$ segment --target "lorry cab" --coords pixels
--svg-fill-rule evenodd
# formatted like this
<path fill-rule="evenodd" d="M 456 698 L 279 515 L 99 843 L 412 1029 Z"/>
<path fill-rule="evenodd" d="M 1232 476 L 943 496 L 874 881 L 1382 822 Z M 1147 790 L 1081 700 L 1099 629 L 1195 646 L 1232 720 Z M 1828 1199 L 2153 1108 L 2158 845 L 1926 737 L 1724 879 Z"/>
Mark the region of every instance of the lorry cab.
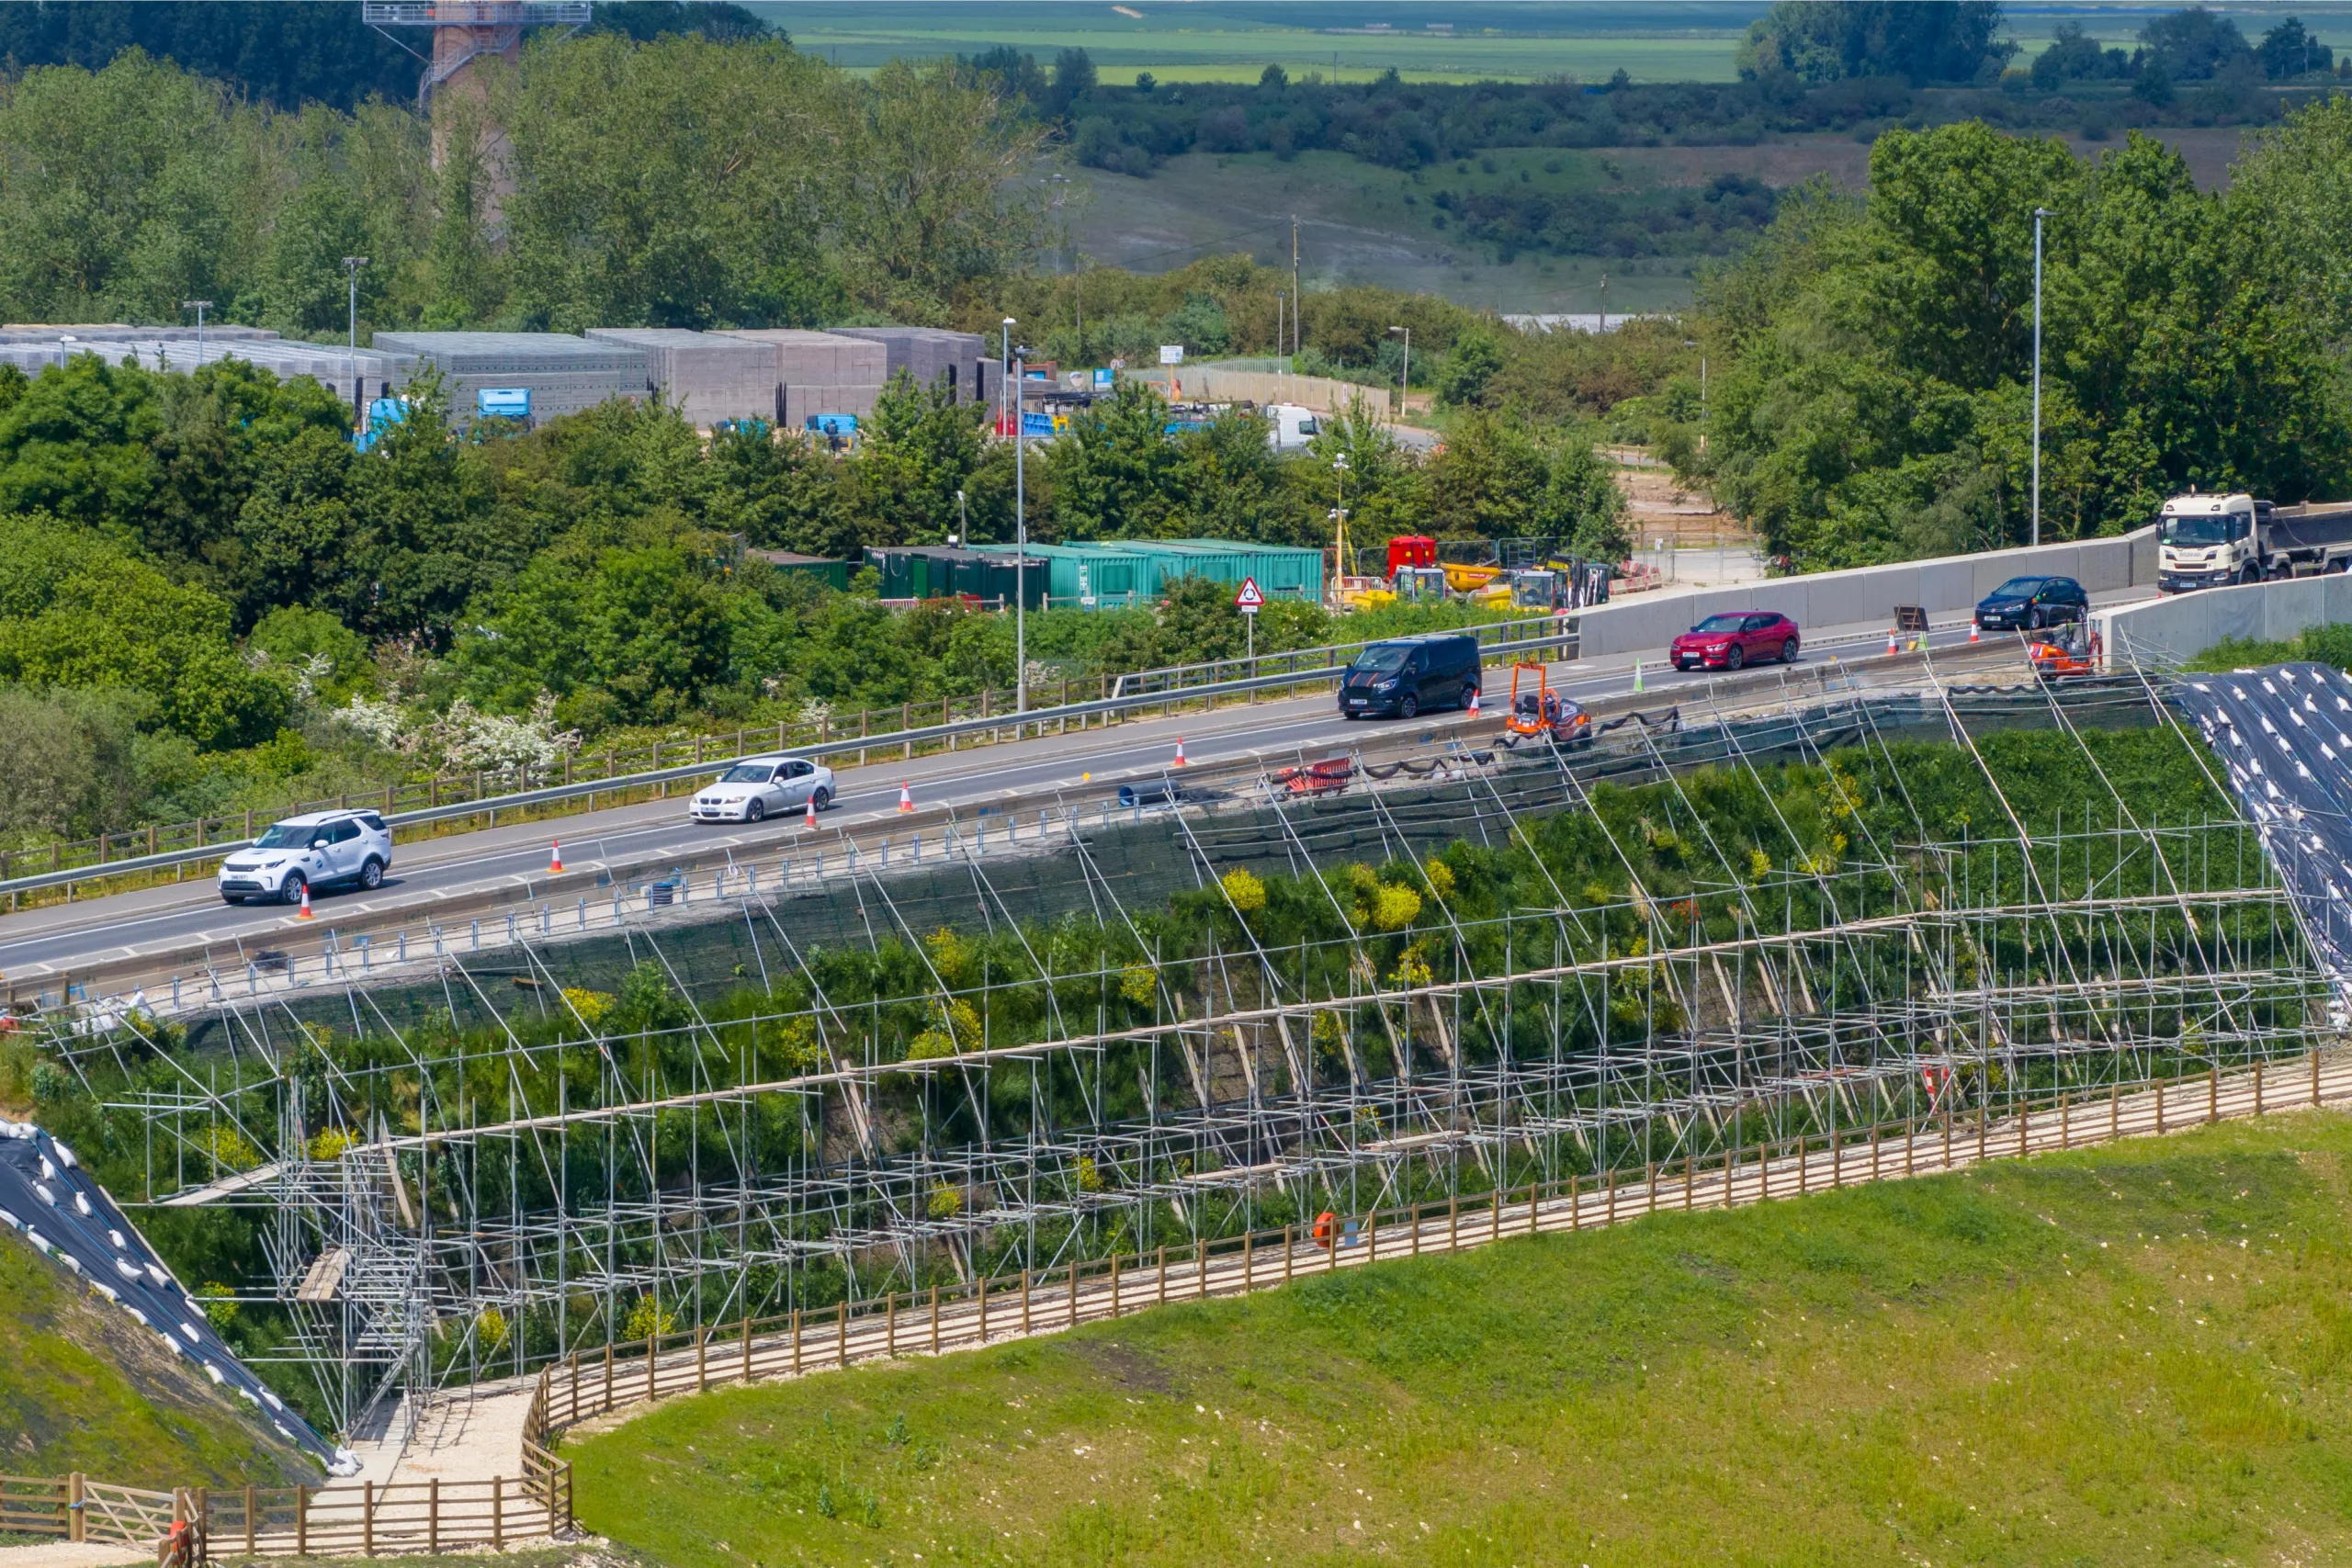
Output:
<path fill-rule="evenodd" d="M 1264 405 L 1263 415 L 1267 422 L 1269 444 L 1276 451 L 1304 450 L 1319 432 L 1319 423 L 1315 411 L 1300 405 L 1275 403 Z"/>
<path fill-rule="evenodd" d="M 2159 592 L 2175 592 L 2198 588 L 2258 581 L 2264 575 L 2257 523 L 2272 507 L 2245 494 L 2201 495 L 2192 493 L 2165 501 L 2158 520 Z"/>

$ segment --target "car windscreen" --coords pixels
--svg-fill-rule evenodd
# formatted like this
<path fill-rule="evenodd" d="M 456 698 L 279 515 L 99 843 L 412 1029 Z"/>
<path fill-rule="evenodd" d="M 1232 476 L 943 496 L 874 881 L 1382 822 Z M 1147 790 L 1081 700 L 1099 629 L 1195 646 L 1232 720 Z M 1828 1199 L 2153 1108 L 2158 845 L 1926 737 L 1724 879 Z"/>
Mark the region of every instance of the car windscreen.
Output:
<path fill-rule="evenodd" d="M 756 784 L 771 782 L 775 766 L 768 764 L 743 764 L 731 769 L 718 781 L 722 784 Z"/>
<path fill-rule="evenodd" d="M 1725 634 L 1739 631 L 1744 626 L 1746 618 L 1743 615 L 1720 615 L 1708 617 L 1691 628 L 1694 633 Z"/>
<path fill-rule="evenodd" d="M 254 841 L 254 848 L 279 849 L 293 847 L 307 847 L 314 837 L 322 831 L 318 826 L 280 823 L 272 826 Z"/>
<path fill-rule="evenodd" d="M 1993 591 L 1987 598 L 2029 598 L 2042 586 L 2044 580 L 2037 577 L 2021 577 L 2009 580 Z"/>
<path fill-rule="evenodd" d="M 1401 669 L 1411 652 L 1411 649 L 1404 645 L 1377 645 L 1364 649 L 1358 654 L 1351 669 L 1387 673 Z"/>

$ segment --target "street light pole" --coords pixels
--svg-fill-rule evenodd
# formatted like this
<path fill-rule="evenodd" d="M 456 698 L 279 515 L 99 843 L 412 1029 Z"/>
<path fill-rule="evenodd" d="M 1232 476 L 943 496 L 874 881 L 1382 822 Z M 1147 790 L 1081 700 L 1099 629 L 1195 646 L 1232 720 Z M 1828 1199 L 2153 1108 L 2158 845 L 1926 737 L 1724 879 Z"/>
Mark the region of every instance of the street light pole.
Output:
<path fill-rule="evenodd" d="M 2041 427 L 2042 333 L 2043 220 L 2050 213 L 2038 206 L 2034 210 L 2034 282 L 2031 485 L 2030 543 L 2038 547 L 2040 541 L 2040 498 L 2041 468 L 2040 444 Z"/>
<path fill-rule="evenodd" d="M 197 313 L 197 367 L 200 369 L 204 362 L 204 333 L 205 313 L 214 303 L 209 299 L 191 299 L 182 301 L 183 308 L 194 310 Z"/>
<path fill-rule="evenodd" d="M 358 270 L 368 265 L 369 257 L 347 255 L 341 258 L 347 273 L 348 331 L 346 368 L 353 380 L 353 400 L 355 426 L 364 426 L 366 416 L 365 399 L 356 367 L 356 278 Z"/>
<path fill-rule="evenodd" d="M 1016 648 L 1015 695 L 1017 715 L 1026 712 L 1025 650 L 1025 486 L 1022 377 L 1025 357 L 1025 349 L 1017 355 L 1011 343 L 1011 332 L 1016 323 L 1013 318 L 1003 319 L 1004 350 L 1011 363 L 1012 434 L 1015 448 L 1016 476 L 1016 591 L 1015 600 Z"/>
<path fill-rule="evenodd" d="M 1403 358 L 1400 372 L 1400 383 L 1398 411 L 1398 421 L 1403 422 L 1409 385 L 1409 368 L 1410 330 L 1408 326 L 1391 326 L 1389 333 L 1403 333 Z"/>

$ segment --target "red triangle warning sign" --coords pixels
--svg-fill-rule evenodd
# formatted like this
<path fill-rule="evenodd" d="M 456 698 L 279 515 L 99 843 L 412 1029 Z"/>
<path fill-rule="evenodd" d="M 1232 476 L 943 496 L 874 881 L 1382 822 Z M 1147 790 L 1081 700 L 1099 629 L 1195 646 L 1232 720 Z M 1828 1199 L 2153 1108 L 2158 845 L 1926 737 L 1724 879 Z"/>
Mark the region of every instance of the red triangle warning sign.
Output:
<path fill-rule="evenodd" d="M 1254 577 L 1246 578 L 1238 593 L 1235 602 L 1237 606 L 1246 610 L 1252 610 L 1262 606 L 1265 602 L 1264 596 L 1254 581 Z"/>

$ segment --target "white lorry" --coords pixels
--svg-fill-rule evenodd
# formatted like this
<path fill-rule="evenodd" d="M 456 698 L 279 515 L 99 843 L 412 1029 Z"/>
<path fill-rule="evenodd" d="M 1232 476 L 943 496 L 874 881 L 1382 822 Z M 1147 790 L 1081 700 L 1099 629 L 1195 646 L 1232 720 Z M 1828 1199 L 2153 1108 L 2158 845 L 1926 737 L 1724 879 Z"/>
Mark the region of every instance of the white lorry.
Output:
<path fill-rule="evenodd" d="M 2352 569 L 2352 502 L 2307 502 L 2284 507 L 2244 494 L 2201 494 L 2191 492 L 2165 502 L 2159 518 L 2158 592 L 2166 593 Z"/>
<path fill-rule="evenodd" d="M 1276 451 L 1304 450 L 1319 432 L 1319 422 L 1315 411 L 1300 405 L 1273 403 L 1265 405 L 1261 412 L 1267 422 L 1270 446 Z"/>

